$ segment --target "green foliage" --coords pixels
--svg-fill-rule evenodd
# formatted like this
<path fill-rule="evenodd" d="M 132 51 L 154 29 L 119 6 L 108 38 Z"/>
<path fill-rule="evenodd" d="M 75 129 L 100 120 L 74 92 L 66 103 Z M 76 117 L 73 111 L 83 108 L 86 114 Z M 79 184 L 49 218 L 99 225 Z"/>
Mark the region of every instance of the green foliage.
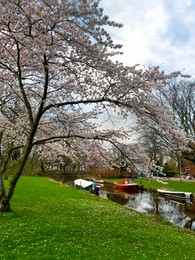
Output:
<path fill-rule="evenodd" d="M 35 168 L 32 172 L 32 175 L 35 176 L 42 176 L 43 174 L 43 173 L 40 167 Z"/>
<path fill-rule="evenodd" d="M 41 168 L 37 166 L 36 168 L 33 167 L 31 163 L 31 160 L 27 160 L 23 171 L 23 175 L 28 176 L 36 175 L 40 175 L 42 172 Z M 19 162 L 18 160 L 13 160 L 10 164 L 8 170 L 7 169 L 6 174 L 11 175 L 13 175 L 15 172 L 18 166 Z"/>
<path fill-rule="evenodd" d="M 167 162 L 167 163 L 164 164 L 163 173 L 166 173 L 166 176 L 169 177 L 173 177 L 175 174 L 175 172 L 171 164 Z"/>
<path fill-rule="evenodd" d="M 186 259 L 192 260 L 195 246 L 194 232 L 179 228 L 173 225 L 159 217 L 139 213 L 122 206 L 96 196 L 86 192 L 51 181 L 45 178 L 21 176 L 12 203 L 12 207 L 15 210 L 9 214 L 1 213 L 0 220 L 0 258 L 5 260 L 12 259 L 16 260 L 41 259 L 99 259 L 103 260 L 112 259 Z"/>
<path fill-rule="evenodd" d="M 15 170 L 16 170 L 18 165 L 18 161 L 17 160 L 13 160 L 9 165 L 9 167 L 6 172 L 6 174 L 10 175 L 14 174 Z"/>

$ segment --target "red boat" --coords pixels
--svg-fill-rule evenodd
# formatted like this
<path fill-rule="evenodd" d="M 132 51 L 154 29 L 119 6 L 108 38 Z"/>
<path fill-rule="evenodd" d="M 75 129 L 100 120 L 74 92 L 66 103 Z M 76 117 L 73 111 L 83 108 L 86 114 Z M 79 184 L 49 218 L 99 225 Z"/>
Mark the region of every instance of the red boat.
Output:
<path fill-rule="evenodd" d="M 114 182 L 114 184 L 115 188 L 120 189 L 123 191 L 130 192 L 134 193 L 138 191 L 138 184 L 134 182 L 135 181 L 127 178 L 124 179 L 118 182 Z"/>

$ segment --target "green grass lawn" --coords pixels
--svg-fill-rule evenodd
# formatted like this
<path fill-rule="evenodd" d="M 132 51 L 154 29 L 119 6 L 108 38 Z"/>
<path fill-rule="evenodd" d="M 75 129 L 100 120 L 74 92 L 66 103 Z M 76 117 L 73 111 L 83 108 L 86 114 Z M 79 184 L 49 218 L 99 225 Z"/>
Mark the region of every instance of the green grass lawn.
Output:
<path fill-rule="evenodd" d="M 194 259 L 195 247 L 195 233 L 175 226 L 164 220 L 160 217 L 139 213 L 110 201 L 80 190 L 50 181 L 46 178 L 36 177 L 23 177 L 19 181 L 12 203 L 13 212 L 9 213 L 0 213 L 0 259 L 17 259 L 21 260 L 32 259 L 97 259 L 167 259 Z"/>
<path fill-rule="evenodd" d="M 142 184 L 145 188 L 150 189 L 156 190 L 159 189 L 163 188 L 164 189 L 175 190 L 179 191 L 192 192 L 194 195 L 195 193 L 195 182 L 186 181 L 178 179 L 177 181 L 172 180 L 168 180 L 161 178 L 161 181 L 163 182 L 158 182 L 158 181 L 154 179 L 144 178 L 137 178 L 139 179 L 135 179 L 138 184 Z"/>

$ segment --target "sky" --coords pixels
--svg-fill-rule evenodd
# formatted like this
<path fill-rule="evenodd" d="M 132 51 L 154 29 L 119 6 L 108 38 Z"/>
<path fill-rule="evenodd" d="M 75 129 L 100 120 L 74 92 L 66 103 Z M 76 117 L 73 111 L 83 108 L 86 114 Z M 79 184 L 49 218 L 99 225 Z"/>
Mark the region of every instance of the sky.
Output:
<path fill-rule="evenodd" d="M 124 54 L 120 57 L 118 55 L 117 60 L 121 61 L 126 65 L 131 65 L 139 64 L 147 66 L 154 66 L 158 65 L 163 70 L 170 72 L 178 70 L 185 74 L 189 74 L 195 77 L 195 0 L 101 0 L 100 5 L 99 6 L 104 8 L 104 14 L 108 15 L 110 19 L 123 24 L 123 28 L 120 29 L 116 28 L 111 29 L 109 32 L 115 43 L 119 43 L 123 45 L 122 50 Z"/>

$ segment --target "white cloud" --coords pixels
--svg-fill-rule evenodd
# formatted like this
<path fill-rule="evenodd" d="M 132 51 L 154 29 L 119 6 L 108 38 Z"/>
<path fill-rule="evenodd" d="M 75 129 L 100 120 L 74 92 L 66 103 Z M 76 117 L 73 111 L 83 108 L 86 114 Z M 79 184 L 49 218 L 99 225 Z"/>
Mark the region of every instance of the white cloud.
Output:
<path fill-rule="evenodd" d="M 104 12 L 112 19 L 125 25 L 122 29 L 113 28 L 110 33 L 115 42 L 123 44 L 123 49 L 124 55 L 121 57 L 117 57 L 118 60 L 122 61 L 127 65 L 133 65 L 138 63 L 146 65 L 161 65 L 162 68 L 169 71 L 176 70 L 181 70 L 185 73 L 195 74 L 195 53 L 194 49 L 195 43 L 195 20 L 194 16 L 195 8 L 195 1 L 191 0 L 135 0 L 102 0 L 99 5 L 104 8 Z"/>

